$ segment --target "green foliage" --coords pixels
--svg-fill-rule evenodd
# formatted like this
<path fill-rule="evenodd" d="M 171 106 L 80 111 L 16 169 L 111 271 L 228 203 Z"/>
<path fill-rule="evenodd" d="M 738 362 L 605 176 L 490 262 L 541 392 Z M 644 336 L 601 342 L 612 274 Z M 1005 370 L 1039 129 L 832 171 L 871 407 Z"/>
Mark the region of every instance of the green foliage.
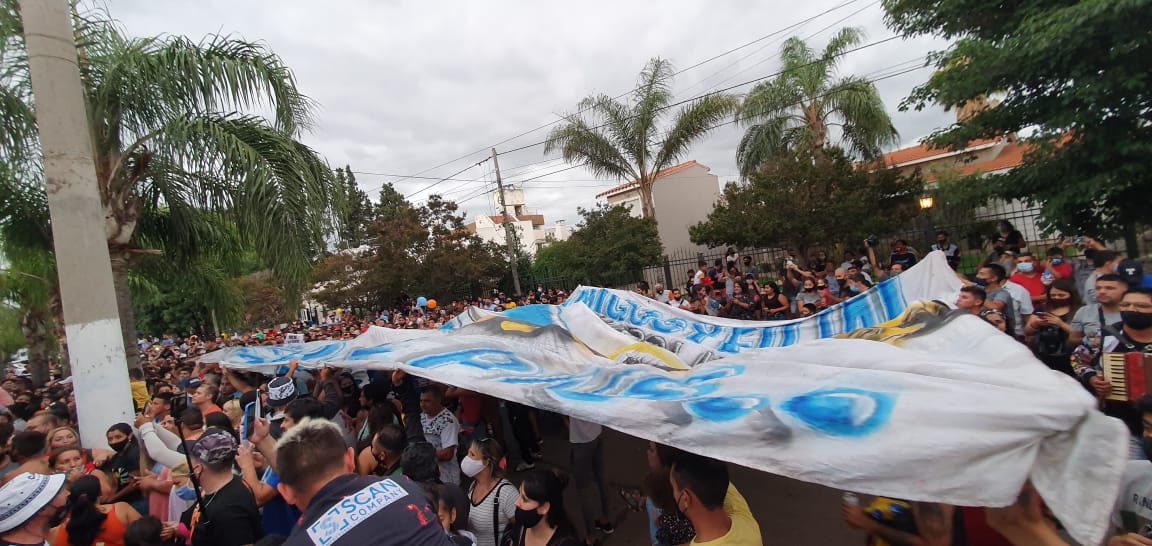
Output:
<path fill-rule="evenodd" d="M 317 153 L 297 140 L 310 123 L 312 103 L 297 88 L 293 73 L 264 45 L 226 36 L 212 36 L 198 43 L 179 36 L 131 38 L 105 15 L 77 14 L 76 34 L 98 184 L 105 209 L 109 248 L 115 260 L 127 256 L 127 267 L 115 267 L 119 305 L 129 357 L 135 352 L 131 331 L 134 318 L 125 283 L 159 286 L 168 279 L 149 275 L 157 269 L 147 258 L 160 253 L 172 269 L 195 269 L 203 258 L 216 268 L 222 258 L 257 255 L 287 300 L 297 299 L 310 274 L 312 262 L 324 246 L 323 233 L 343 227 L 326 215 L 333 201 L 334 174 Z M 51 249 L 27 59 L 16 1 L 5 0 L 0 7 L 0 209 L 0 235 L 6 243 L 27 248 Z M 219 233 L 225 227 L 233 229 L 227 238 Z"/>
<path fill-rule="evenodd" d="M 1041 207 L 1042 225 L 1051 232 L 1098 234 L 1107 237 L 1133 231 L 1134 225 L 1152 223 L 1152 210 L 1145 205 L 1152 190 L 1152 119 L 1152 34 L 1152 10 L 1145 0 L 1050 0 L 1023 2 L 884 0 L 890 26 L 906 35 L 938 35 L 954 40 L 952 47 L 931 57 L 939 70 L 924 84 L 915 89 L 903 107 L 921 109 L 933 103 L 956 109 L 992 96 L 1003 96 L 1000 104 L 930 136 L 930 143 L 959 149 L 972 140 L 1030 131 L 1024 140 L 1031 149 L 1020 167 L 985 180 L 994 195 L 1004 199 L 1021 199 Z"/>
<path fill-rule="evenodd" d="M 7 361 L 11 355 L 21 348 L 25 347 L 26 342 L 20 326 L 22 315 L 21 311 L 17 308 L 2 304 L 0 304 L 0 362 Z"/>
<path fill-rule="evenodd" d="M 883 169 L 871 171 L 856 168 L 843 151 L 831 149 L 818 156 L 812 151 L 781 155 L 752 174 L 745 184 L 730 183 L 725 187 L 723 197 L 706 220 L 688 229 L 693 243 L 716 247 L 731 245 L 739 247 L 781 247 L 800 250 L 805 256 L 807 247 L 862 240 L 870 234 L 884 235 L 905 225 L 919 213 L 918 199 L 924 186 L 918 175 L 906 179 L 895 170 Z"/>
<path fill-rule="evenodd" d="M 830 145 L 830 128 L 839 126 L 841 137 L 839 145 L 861 160 L 877 158 L 883 146 L 897 144 L 897 133 L 875 86 L 864 78 L 853 76 L 835 79 L 836 67 L 844 52 L 859 44 L 863 36 L 859 29 L 845 27 L 830 41 L 822 52 L 817 53 L 798 37 L 791 37 L 781 46 L 782 71 L 771 80 L 757 84 L 746 97 L 737 117 L 749 126 L 737 149 L 737 159 L 742 175 L 747 177 L 755 170 L 787 150 L 806 151 L 821 150 Z"/>
<path fill-rule="evenodd" d="M 651 218 L 638 218 L 632 215 L 628 208 L 619 205 L 612 207 L 602 204 L 592 209 L 578 209 L 582 219 L 567 241 L 555 241 L 538 253 L 533 268 L 533 277 L 548 278 L 560 275 L 595 285 L 611 285 L 636 281 L 643 268 L 658 263 L 663 252 L 655 221 Z"/>
<path fill-rule="evenodd" d="M 654 57 L 645 67 L 629 100 L 622 102 L 606 95 L 589 95 L 578 104 L 576 113 L 565 116 L 566 124 L 556 127 L 550 132 L 545 145 L 545 155 L 559 149 L 566 162 L 582 164 L 597 176 L 639 181 L 643 216 L 654 219 L 651 186 L 658 172 L 676 164 L 686 155 L 692 144 L 708 133 L 712 127 L 736 110 L 739 102 L 735 95 L 713 94 L 694 100 L 676 111 L 666 130 L 661 131 L 664 117 L 669 113 L 674 96 L 669 87 L 675 71 L 670 62 Z"/>
<path fill-rule="evenodd" d="M 439 195 L 431 195 L 423 205 L 416 206 L 407 201 L 390 184 L 381 189 L 381 202 L 375 207 L 374 218 L 367 226 L 367 252 L 342 251 L 323 257 L 317 265 L 312 278 L 320 288 L 312 295 L 316 300 L 331 308 L 352 306 L 372 309 L 391 306 L 396 299 L 405 296 L 424 295 L 429 298 L 450 300 L 461 295 L 479 293 L 481 284 L 494 285 L 500 280 L 508 262 L 503 250 L 468 233 L 464 228 L 464 218 L 455 202 L 443 200 Z"/>
<path fill-rule="evenodd" d="M 340 219 L 337 228 L 337 248 L 353 248 L 366 244 L 368 237 L 368 225 L 372 221 L 375 207 L 368 195 L 359 188 L 354 174 L 349 166 L 334 170 L 336 185 L 333 200 L 336 205 L 334 212 Z"/>

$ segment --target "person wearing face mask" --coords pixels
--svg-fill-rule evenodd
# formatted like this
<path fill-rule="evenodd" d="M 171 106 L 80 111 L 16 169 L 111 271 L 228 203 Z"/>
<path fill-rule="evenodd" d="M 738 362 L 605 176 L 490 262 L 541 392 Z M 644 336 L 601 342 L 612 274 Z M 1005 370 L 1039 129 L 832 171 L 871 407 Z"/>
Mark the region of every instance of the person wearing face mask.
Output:
<path fill-rule="evenodd" d="M 499 539 L 514 519 L 518 494 L 517 488 L 504 477 L 504 451 L 496 440 L 489 438 L 471 443 L 467 455 L 461 462 L 462 472 L 473 480 L 467 492 L 467 496 L 470 502 L 470 509 L 467 517 L 470 529 L 475 533 L 477 546 L 496 546 Z"/>
<path fill-rule="evenodd" d="M 1044 268 L 1043 279 L 1046 284 L 1050 284 L 1054 281 L 1060 279 L 1072 279 L 1074 272 L 1072 265 L 1066 260 L 1064 249 L 1058 245 L 1047 249 L 1046 254 L 1047 259 Z"/>
<path fill-rule="evenodd" d="M 111 473 L 117 485 L 117 492 L 107 502 L 125 501 L 134 507 L 138 512 L 148 513 L 148 501 L 141 492 L 139 486 L 140 466 L 140 451 L 131 426 L 126 423 L 117 423 L 108 429 L 106 434 L 108 445 L 115 453 L 102 467 Z"/>
<path fill-rule="evenodd" d="M 1141 418 L 1141 445 L 1142 457 L 1128 461 L 1121 482 L 1121 486 L 1111 519 L 1113 530 L 1110 537 L 1106 542 L 1106 546 L 1152 545 L 1152 502 L 1148 502 L 1152 497 L 1152 395 L 1145 395 L 1135 401 L 1135 407 Z"/>
<path fill-rule="evenodd" d="M 692 453 L 681 453 L 673 463 L 670 475 L 670 480 L 678 509 L 690 520 L 696 532 L 692 545 L 725 546 L 761 546 L 762 542 L 759 525 L 753 517 L 746 501 L 730 482 L 727 463 Z"/>
<path fill-rule="evenodd" d="M 47 475 L 28 473 L 21 473 L 0 488 L 0 546 L 32 546 L 47 545 L 50 529 L 59 525 L 67 516 L 69 508 L 65 476 L 61 474 Z"/>
<path fill-rule="evenodd" d="M 949 232 L 942 229 L 936 231 L 935 236 L 936 242 L 930 246 L 930 250 L 943 252 L 949 265 L 953 270 L 957 270 L 961 261 L 961 254 L 959 248 L 956 244 L 949 241 Z"/>
<path fill-rule="evenodd" d="M 406 436 L 403 429 L 399 425 L 392 423 L 385 423 L 373 437 L 371 444 L 363 449 L 357 459 L 357 470 L 360 475 L 371 475 L 382 477 L 404 474 L 400 462 L 404 449 L 407 444 Z"/>
<path fill-rule="evenodd" d="M 1007 280 L 1007 272 L 1001 264 L 995 263 L 989 263 L 981 267 L 977 274 L 974 283 L 985 288 L 987 294 L 986 307 L 1003 312 L 1008 319 L 1010 334 L 1018 338 L 1022 338 L 1024 334 L 1024 322 L 1034 311 L 1030 298 L 1025 289 Z"/>
<path fill-rule="evenodd" d="M 1016 271 L 1010 276 L 1010 281 L 1024 288 L 1028 294 L 1034 306 L 1042 306 L 1046 299 L 1046 286 L 1042 279 L 1042 274 L 1044 270 L 1044 266 L 1036 261 L 1031 253 L 1026 252 L 1020 254 L 1016 260 Z"/>
<path fill-rule="evenodd" d="M 70 512 L 66 520 L 58 527 L 52 544 L 75 546 L 89 546 L 96 544 L 111 546 L 124 545 L 123 537 L 126 527 L 142 517 L 133 507 L 123 502 L 102 505 L 99 501 L 101 490 L 100 481 L 94 476 L 80 476 L 71 485 L 68 500 Z"/>
<path fill-rule="evenodd" d="M 1080 305 L 1075 293 L 1075 285 L 1071 279 L 1060 279 L 1047 286 L 1043 312 L 1034 313 L 1026 326 L 1025 331 L 1030 340 L 1030 347 L 1038 358 L 1052 369 L 1075 377 L 1075 373 L 1071 366 L 1070 355 L 1075 344 L 1070 340 L 1073 330 L 1072 323 Z"/>
<path fill-rule="evenodd" d="M 1112 385 L 1103 379 L 1102 358 L 1105 353 L 1146 353 L 1152 351 L 1152 289 L 1137 287 L 1128 290 L 1123 296 L 1119 305 L 1122 322 L 1104 326 L 1101 331 L 1100 349 L 1091 354 L 1092 360 L 1086 366 L 1080 358 L 1073 360 L 1073 367 L 1084 386 L 1102 401 L 1105 414 L 1122 420 L 1127 424 L 1132 435 L 1129 458 L 1139 458 L 1143 455 L 1140 442 L 1142 428 L 1141 416 L 1130 402 L 1105 399 L 1112 392 Z"/>
<path fill-rule="evenodd" d="M 507 532 L 506 541 L 502 541 L 498 546 L 578 546 L 580 542 L 564 506 L 564 497 L 563 492 L 567 484 L 566 479 L 551 470 L 536 470 L 526 476 L 522 482 L 519 491 L 519 497 L 515 504 L 514 526 Z"/>

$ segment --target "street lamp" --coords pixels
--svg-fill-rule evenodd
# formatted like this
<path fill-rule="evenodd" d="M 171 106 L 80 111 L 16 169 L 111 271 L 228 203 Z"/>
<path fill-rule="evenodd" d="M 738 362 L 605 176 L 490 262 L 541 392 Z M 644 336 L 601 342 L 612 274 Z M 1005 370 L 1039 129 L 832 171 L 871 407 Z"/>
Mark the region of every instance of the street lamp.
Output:
<path fill-rule="evenodd" d="M 924 196 L 919 199 L 919 207 L 923 210 L 931 209 L 934 205 L 934 198 L 930 196 Z"/>

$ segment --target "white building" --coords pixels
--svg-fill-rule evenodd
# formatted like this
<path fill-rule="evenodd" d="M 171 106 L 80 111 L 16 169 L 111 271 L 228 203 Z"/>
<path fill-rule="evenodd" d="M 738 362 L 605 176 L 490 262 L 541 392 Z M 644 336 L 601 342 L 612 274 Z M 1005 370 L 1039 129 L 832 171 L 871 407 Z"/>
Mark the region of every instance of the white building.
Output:
<path fill-rule="evenodd" d="M 707 166 L 692 160 L 657 172 L 652 186 L 658 232 L 665 251 L 671 254 L 679 250 L 702 251 L 707 247 L 693 244 L 689 239 L 688 228 L 706 219 L 721 195 L 719 180 Z M 633 180 L 597 194 L 596 199 L 605 199 L 609 206 L 622 205 L 628 207 L 634 216 L 643 217 L 638 181 Z"/>
<path fill-rule="evenodd" d="M 571 234 L 571 228 L 562 221 L 558 221 L 553 227 L 545 227 L 544 216 L 534 211 L 529 211 L 526 207 L 523 189 L 506 187 L 504 193 L 509 216 L 508 223 L 520 241 L 520 252 L 525 255 L 532 256 L 550 240 L 567 240 Z M 493 215 L 479 214 L 472 223 L 465 224 L 465 229 L 483 240 L 501 245 L 506 245 L 506 239 L 503 216 L 499 214 Z M 498 192 L 491 195 L 491 203 L 495 211 L 502 210 Z"/>

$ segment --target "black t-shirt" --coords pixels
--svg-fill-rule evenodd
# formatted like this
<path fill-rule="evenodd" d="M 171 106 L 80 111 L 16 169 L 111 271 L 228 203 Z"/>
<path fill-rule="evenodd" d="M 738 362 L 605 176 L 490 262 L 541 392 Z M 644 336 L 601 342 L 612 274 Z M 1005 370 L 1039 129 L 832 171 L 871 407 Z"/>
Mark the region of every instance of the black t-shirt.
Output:
<path fill-rule="evenodd" d="M 917 263 L 916 255 L 906 251 L 904 252 L 893 252 L 890 257 L 890 263 L 895 264 L 901 264 L 905 270 L 911 267 Z"/>
<path fill-rule="evenodd" d="M 1017 230 L 1013 230 L 1009 234 L 1004 235 L 997 231 L 993 235 L 991 239 L 994 248 L 998 250 L 1007 250 L 1018 251 L 1026 245 L 1022 233 Z"/>
<path fill-rule="evenodd" d="M 546 546 L 578 546 L 583 544 L 576 536 L 574 532 L 566 532 L 558 527 L 555 532 L 548 542 Z M 514 525 L 513 528 L 507 531 L 507 535 L 511 540 L 507 541 L 497 546 L 524 546 L 525 542 L 526 529 L 518 525 Z"/>
<path fill-rule="evenodd" d="M 313 546 L 319 544 L 327 546 L 453 546 L 452 542 L 439 523 L 436 509 L 432 507 L 420 486 L 402 476 L 386 478 L 364 477 L 349 474 L 332 479 L 314 495 L 307 509 L 285 545 L 290 546 Z"/>
<path fill-rule="evenodd" d="M 239 477 L 234 477 L 230 482 L 213 494 L 203 495 L 205 506 L 202 513 L 197 513 L 198 507 L 194 506 L 184 513 L 182 521 L 193 529 L 191 540 L 191 546 L 240 546 L 253 544 L 262 537 L 262 521 L 254 496 Z M 197 520 L 191 525 L 194 516 Z"/>
<path fill-rule="evenodd" d="M 140 471 L 140 459 L 139 444 L 132 442 L 121 452 L 115 454 L 104 464 L 103 469 L 111 473 L 118 491 L 123 489 L 129 485 L 132 479 L 131 473 Z M 122 502 L 133 503 L 143 498 L 141 492 L 137 491 L 119 499 Z"/>

